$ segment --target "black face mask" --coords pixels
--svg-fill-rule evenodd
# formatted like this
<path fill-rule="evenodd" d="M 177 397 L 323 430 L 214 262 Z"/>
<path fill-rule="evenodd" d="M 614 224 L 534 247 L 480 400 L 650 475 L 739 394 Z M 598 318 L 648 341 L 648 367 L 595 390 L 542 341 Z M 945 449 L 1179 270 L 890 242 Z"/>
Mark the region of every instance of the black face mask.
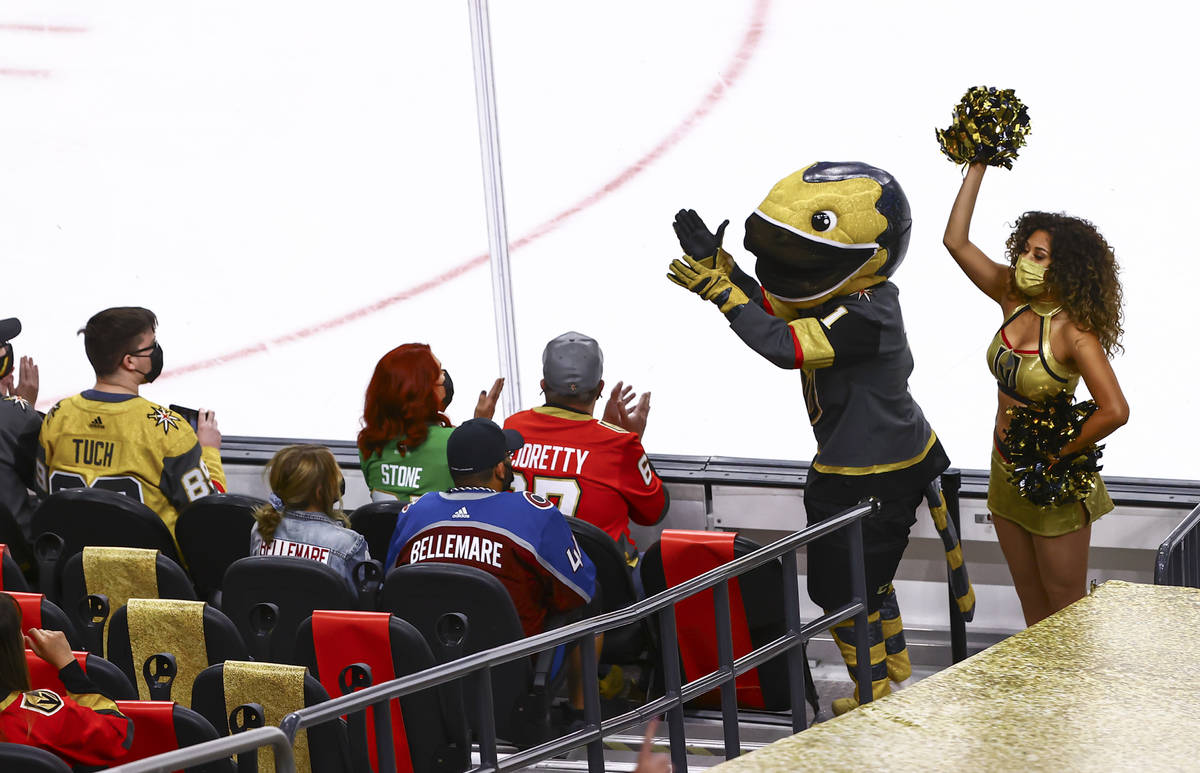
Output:
<path fill-rule="evenodd" d="M 447 409 L 451 402 L 454 395 L 454 385 L 450 375 L 447 370 L 443 369 L 442 372 L 444 377 L 443 382 L 443 387 L 445 392 L 445 396 L 440 409 L 444 411 Z"/>
<path fill-rule="evenodd" d="M 505 478 L 504 478 L 502 491 L 508 491 L 512 490 L 512 485 L 515 479 L 514 469 L 511 461 L 506 461 L 505 464 Z"/>
<path fill-rule="evenodd" d="M 163 350 L 160 344 L 156 341 L 148 356 L 150 363 L 150 368 L 147 372 L 138 371 L 145 379 L 146 383 L 152 383 L 162 372 L 164 363 L 163 356 Z M 129 354 L 136 356 L 143 350 Z"/>
<path fill-rule="evenodd" d="M 11 342 L 5 342 L 0 349 L 0 378 L 4 378 L 13 373 L 15 366 L 15 354 Z"/>
<path fill-rule="evenodd" d="M 346 484 L 343 476 L 339 481 L 340 492 L 341 496 L 345 496 Z"/>

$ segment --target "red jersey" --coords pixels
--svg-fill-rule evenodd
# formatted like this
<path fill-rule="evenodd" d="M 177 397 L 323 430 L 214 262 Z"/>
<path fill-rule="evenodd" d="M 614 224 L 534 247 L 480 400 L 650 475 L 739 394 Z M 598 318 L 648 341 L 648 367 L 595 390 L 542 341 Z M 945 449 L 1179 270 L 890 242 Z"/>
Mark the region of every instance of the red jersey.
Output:
<path fill-rule="evenodd" d="M 73 765 L 107 765 L 118 761 L 128 753 L 133 739 L 132 722 L 119 711 L 115 703 L 97 692 L 75 661 L 59 672 L 60 678 L 68 688 L 65 697 L 50 689 L 37 689 L 24 692 L 12 692 L 0 700 L 0 740 L 35 746 L 51 752 Z"/>
<path fill-rule="evenodd" d="M 526 444 L 513 455 L 513 466 L 518 473 L 513 488 L 525 488 L 553 502 L 563 514 L 580 518 L 601 528 L 622 546 L 633 546 L 628 527 L 629 520 L 645 525 L 656 524 L 663 514 L 667 503 L 665 488 L 653 468 L 637 434 L 579 412 L 551 406 L 543 406 L 517 413 L 507 419 L 504 426 L 519 431 Z"/>

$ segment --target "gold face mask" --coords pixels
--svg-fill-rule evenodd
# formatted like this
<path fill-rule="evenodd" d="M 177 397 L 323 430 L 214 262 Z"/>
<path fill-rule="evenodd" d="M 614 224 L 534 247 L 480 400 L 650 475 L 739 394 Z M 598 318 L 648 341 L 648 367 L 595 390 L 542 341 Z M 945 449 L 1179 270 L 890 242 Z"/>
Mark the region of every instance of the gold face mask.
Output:
<path fill-rule="evenodd" d="M 1047 288 L 1045 278 L 1047 267 L 1040 265 L 1025 257 L 1019 257 L 1015 267 L 1015 285 L 1020 292 L 1029 297 L 1035 297 L 1045 292 Z"/>

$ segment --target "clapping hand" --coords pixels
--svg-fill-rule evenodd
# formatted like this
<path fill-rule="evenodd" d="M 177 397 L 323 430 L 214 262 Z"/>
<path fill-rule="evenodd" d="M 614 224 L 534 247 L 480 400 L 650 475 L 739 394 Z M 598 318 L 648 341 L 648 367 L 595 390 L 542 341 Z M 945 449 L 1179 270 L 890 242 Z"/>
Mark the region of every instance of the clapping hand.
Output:
<path fill-rule="evenodd" d="M 492 419 L 494 415 L 498 399 L 502 391 L 505 381 L 503 377 L 496 379 L 490 390 L 480 392 L 474 414 L 474 418 L 481 418 Z"/>
<path fill-rule="evenodd" d="M 721 223 L 715 234 L 709 231 L 705 223 L 695 210 L 681 210 L 676 214 L 673 226 L 681 247 L 685 253 L 709 268 L 713 267 L 713 259 L 721 246 L 725 229 L 730 221 L 727 219 Z"/>
<path fill-rule="evenodd" d="M 632 387 L 626 386 L 622 382 L 618 382 L 613 388 L 606 404 L 603 416 L 604 421 L 640 435 L 644 435 L 645 429 L 650 408 L 650 392 L 643 393 L 634 405 L 634 401 L 637 396 Z"/>

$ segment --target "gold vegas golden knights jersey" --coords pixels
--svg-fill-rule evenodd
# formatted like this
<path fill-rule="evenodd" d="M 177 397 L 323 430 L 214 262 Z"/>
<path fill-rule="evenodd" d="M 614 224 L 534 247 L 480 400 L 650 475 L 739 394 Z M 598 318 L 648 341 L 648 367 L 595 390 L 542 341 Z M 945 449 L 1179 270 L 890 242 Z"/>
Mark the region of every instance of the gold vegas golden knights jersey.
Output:
<path fill-rule="evenodd" d="M 91 486 L 131 496 L 157 512 L 173 533 L 179 510 L 194 500 L 225 489 L 225 481 L 218 448 L 201 447 L 193 429 L 180 415 L 136 395 L 113 394 L 90 390 L 62 400 L 50 409 L 42 423 L 36 478 L 41 492 L 52 493 L 69 488 Z"/>

